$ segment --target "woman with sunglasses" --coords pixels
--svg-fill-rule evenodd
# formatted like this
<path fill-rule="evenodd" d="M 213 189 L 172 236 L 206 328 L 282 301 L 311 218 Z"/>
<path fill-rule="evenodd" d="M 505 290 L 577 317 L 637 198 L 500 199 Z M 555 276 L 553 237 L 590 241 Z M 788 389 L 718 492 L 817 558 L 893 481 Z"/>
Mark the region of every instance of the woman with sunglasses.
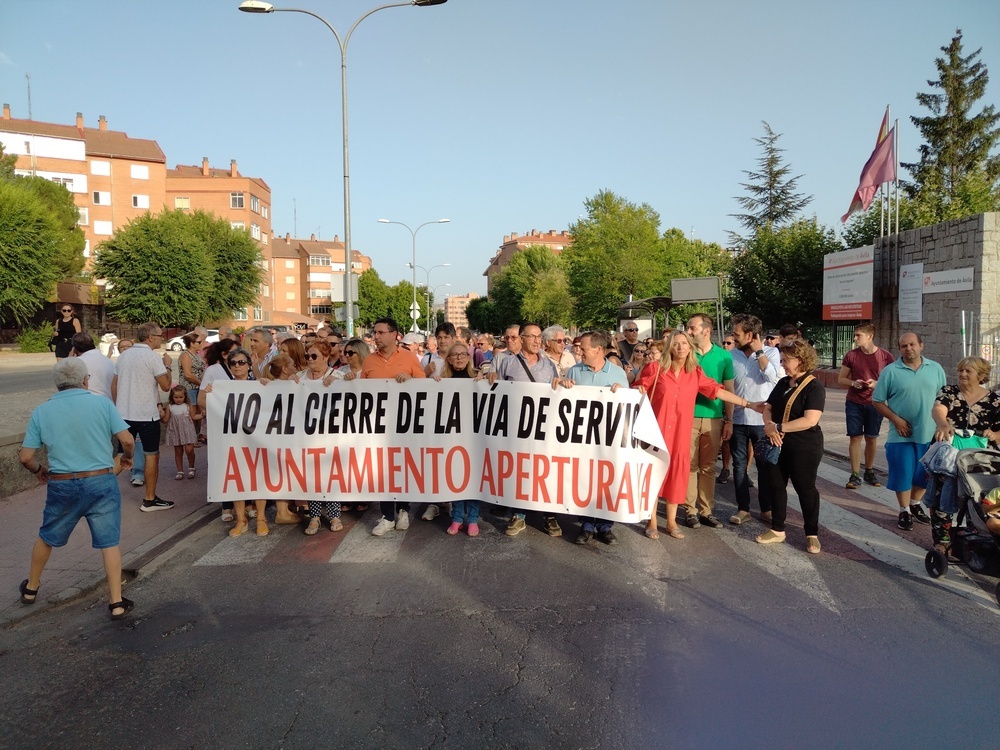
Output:
<path fill-rule="evenodd" d="M 238 346 L 229 352 L 226 362 L 229 378 L 235 381 L 251 381 L 251 355 L 244 349 Z M 235 526 L 229 530 L 229 536 L 236 537 L 246 532 L 248 527 L 248 514 L 245 501 L 240 500 L 232 502 L 235 510 L 236 522 Z M 255 509 L 252 517 L 257 517 L 256 532 L 258 536 L 266 536 L 269 532 L 265 517 L 266 500 L 253 500 Z M 213 385 L 210 383 L 202 386 L 201 395 L 211 393 Z M 224 503 L 223 521 L 227 520 Z M 199 401 L 203 400 L 204 396 L 200 395 Z M 231 512 L 228 520 L 232 520 Z"/>
<path fill-rule="evenodd" d="M 649 347 L 642 343 L 637 343 L 632 351 L 632 356 L 624 369 L 630 385 L 636 378 L 648 362 L 651 361 L 649 355 Z"/>
<path fill-rule="evenodd" d="M 72 348 L 72 338 L 74 334 L 82 332 L 81 322 L 76 318 L 73 306 L 69 304 L 60 305 L 61 318 L 56 321 L 54 334 L 51 341 L 55 348 L 56 362 L 68 357 Z"/>
<path fill-rule="evenodd" d="M 369 353 L 368 347 L 362 340 L 355 338 L 347 341 L 341 348 L 342 359 L 347 363 L 333 371 L 333 379 L 337 380 L 344 379 L 349 374 L 353 375 L 349 379 L 360 378 L 361 369 L 365 359 Z"/>
<path fill-rule="evenodd" d="M 308 345 L 305 356 L 307 363 L 306 369 L 297 374 L 299 383 L 305 383 L 309 381 L 322 381 L 324 385 L 328 385 L 335 378 L 333 369 L 328 363 L 333 350 L 328 342 L 320 338 Z M 315 535 L 320 529 L 322 516 L 326 515 L 329 520 L 331 533 L 341 531 L 344 527 L 340 519 L 341 511 L 341 501 L 323 501 L 309 500 L 309 524 L 303 532 L 307 535 Z"/>

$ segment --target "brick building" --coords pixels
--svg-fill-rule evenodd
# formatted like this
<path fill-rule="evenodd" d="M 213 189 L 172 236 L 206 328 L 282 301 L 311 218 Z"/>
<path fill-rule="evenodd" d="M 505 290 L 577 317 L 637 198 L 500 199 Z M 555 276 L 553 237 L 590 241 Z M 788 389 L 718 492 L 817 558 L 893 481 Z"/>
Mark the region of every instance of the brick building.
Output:
<path fill-rule="evenodd" d="M 469 326 L 468 320 L 466 314 L 466 309 L 471 301 L 480 298 L 478 294 L 470 292 L 468 295 L 450 295 L 445 298 L 443 306 L 444 312 L 444 320 L 453 324 L 456 328 Z"/>
<path fill-rule="evenodd" d="M 0 127 L 0 139 L 6 153 L 16 155 L 15 174 L 37 176 L 65 185 L 72 195 L 80 215 L 79 224 L 86 237 L 84 255 L 89 269 L 93 250 L 119 227 L 151 210 L 156 211 L 166 203 L 166 157 L 155 140 L 130 138 L 125 132 L 109 130 L 106 118 L 100 115 L 97 128 L 85 127 L 82 113 L 77 113 L 75 125 L 64 125 L 12 118 L 9 104 L 4 104 Z"/>
<path fill-rule="evenodd" d="M 487 294 L 491 289 L 493 277 L 508 264 L 516 253 L 523 250 L 529 246 L 544 246 L 549 248 L 554 254 L 558 255 L 568 246 L 572 244 L 572 236 L 566 231 L 557 231 L 553 229 L 543 233 L 534 229 L 523 235 L 511 234 L 503 237 L 503 241 L 483 275 L 487 277 Z"/>

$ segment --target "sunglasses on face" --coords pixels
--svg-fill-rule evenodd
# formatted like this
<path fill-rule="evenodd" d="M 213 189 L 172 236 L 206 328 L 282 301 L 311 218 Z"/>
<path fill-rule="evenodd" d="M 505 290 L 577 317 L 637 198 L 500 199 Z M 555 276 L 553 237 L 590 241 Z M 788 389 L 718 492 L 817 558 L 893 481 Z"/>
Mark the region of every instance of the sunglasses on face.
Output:
<path fill-rule="evenodd" d="M 249 366 L 249 361 L 242 359 L 238 360 L 230 360 L 229 363 L 230 367 L 239 366 Z"/>
<path fill-rule="evenodd" d="M 640 349 L 638 348 L 634 350 L 635 355 L 636 354 L 646 354 L 648 350 L 646 349 Z"/>
<path fill-rule="evenodd" d="M 72 311 L 72 309 L 68 308 L 63 308 L 61 311 L 65 313 L 71 313 Z"/>
<path fill-rule="evenodd" d="M 307 360 L 312 360 L 310 361 L 316 360 L 321 358 L 321 355 L 317 353 L 309 353 L 305 355 Z"/>
<path fill-rule="evenodd" d="M 349 357 L 353 356 L 357 353 L 353 350 L 347 349 L 344 349 L 344 354 Z"/>
<path fill-rule="evenodd" d="M 627 328 L 622 330 L 624 330 L 624 332 L 636 332 L 639 330 L 636 328 Z"/>

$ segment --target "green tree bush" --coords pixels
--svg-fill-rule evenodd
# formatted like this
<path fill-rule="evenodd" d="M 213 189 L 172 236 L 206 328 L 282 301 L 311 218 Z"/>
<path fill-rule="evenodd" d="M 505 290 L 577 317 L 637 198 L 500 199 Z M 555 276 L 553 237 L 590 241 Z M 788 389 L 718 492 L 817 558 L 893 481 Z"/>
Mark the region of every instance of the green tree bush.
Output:
<path fill-rule="evenodd" d="M 22 353 L 41 353 L 50 351 L 49 343 L 54 333 L 54 325 L 50 322 L 46 322 L 38 327 L 29 327 L 22 329 L 21 333 L 16 337 L 15 342 L 18 346 L 18 351 Z"/>

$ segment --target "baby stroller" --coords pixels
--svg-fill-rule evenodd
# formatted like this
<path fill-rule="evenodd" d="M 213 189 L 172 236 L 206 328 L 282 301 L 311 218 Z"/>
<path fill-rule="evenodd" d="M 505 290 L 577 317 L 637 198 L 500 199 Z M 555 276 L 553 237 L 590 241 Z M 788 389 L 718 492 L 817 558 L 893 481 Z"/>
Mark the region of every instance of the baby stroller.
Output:
<path fill-rule="evenodd" d="M 982 573 L 1000 557 L 1000 540 L 987 529 L 987 519 L 982 500 L 993 490 L 1000 488 L 1000 451 L 976 448 L 957 451 L 953 476 L 937 472 L 929 472 L 928 493 L 938 493 L 931 504 L 948 511 L 951 503 L 958 507 L 950 532 L 950 544 L 943 550 L 937 547 L 929 551 L 925 558 L 925 567 L 930 577 L 937 578 L 946 575 L 950 557 L 952 562 L 963 562 L 974 572 Z M 1000 605 L 1000 582 L 994 592 Z M 929 470 L 934 465 L 920 459 Z M 953 499 L 946 496 L 951 492 L 955 493 Z"/>

